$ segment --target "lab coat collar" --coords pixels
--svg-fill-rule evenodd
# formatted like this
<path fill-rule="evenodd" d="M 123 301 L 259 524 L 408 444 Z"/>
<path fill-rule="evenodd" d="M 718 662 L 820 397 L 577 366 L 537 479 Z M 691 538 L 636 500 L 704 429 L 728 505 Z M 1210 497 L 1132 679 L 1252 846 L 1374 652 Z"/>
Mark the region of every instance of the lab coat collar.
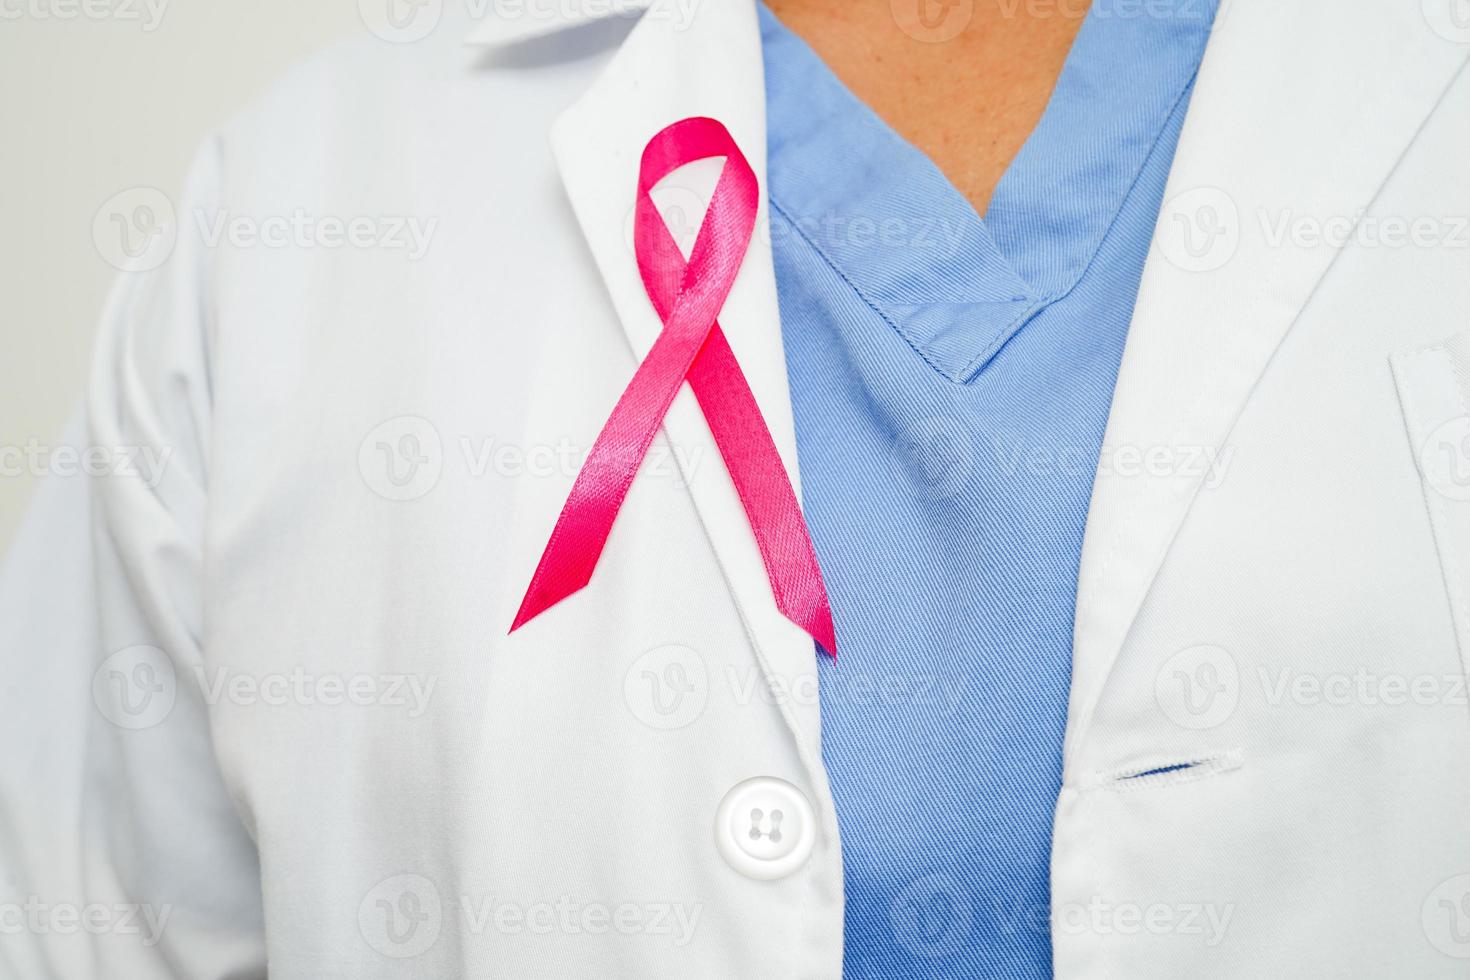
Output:
<path fill-rule="evenodd" d="M 747 157 L 764 191 L 766 176 L 764 72 L 755 0 L 720 0 L 699 5 L 696 16 L 686 19 L 678 2 L 656 0 L 634 26 L 592 87 L 553 123 L 550 142 L 570 201 L 635 357 L 643 358 L 663 328 L 639 276 L 632 240 L 632 220 L 641 152 L 653 135 L 677 119 L 710 116 L 723 123 Z M 700 409 L 686 385 L 669 411 L 664 427 L 757 654 L 817 787 L 826 787 L 820 754 L 816 698 L 791 693 L 816 691 L 817 654 L 812 639 L 779 612 L 747 518 Z M 798 482 L 794 427 L 785 364 L 764 192 L 757 229 L 719 321 L 751 387 L 788 473 Z M 677 235 L 698 227 L 720 163 L 707 161 L 673 174 L 653 194 Z M 474 36 L 481 43 L 504 43 L 536 36 L 517 26 L 481 27 Z M 554 26 L 567 28 L 616 13 L 612 4 L 574 8 Z"/>
<path fill-rule="evenodd" d="M 1377 0 L 1344 4 L 1336 0 L 1224 0 L 1200 71 L 1130 328 L 1090 510 L 1081 564 L 1067 742 L 1068 779 L 1082 775 L 1084 736 L 1135 620 L 1197 493 L 1207 481 L 1229 480 L 1230 432 L 1264 370 L 1342 248 L 1279 234 L 1284 221 L 1356 222 L 1467 59 L 1467 48 L 1437 34 L 1417 3 Z"/>
<path fill-rule="evenodd" d="M 751 0 L 718 0 L 702 7 L 692 22 L 655 15 L 652 9 L 636 24 L 593 87 L 561 115 L 552 128 L 551 143 L 571 204 L 635 356 L 644 357 L 663 328 L 641 283 L 630 233 L 641 152 L 653 134 L 682 117 L 709 116 L 722 122 L 745 154 L 762 188 L 756 231 L 719 319 L 799 495 L 795 434 L 785 363 L 765 195 L 766 175 L 764 72 L 756 4 Z M 757 667 L 791 735 L 821 827 L 820 840 L 835 853 L 839 836 L 835 809 L 821 753 L 816 648 L 811 638 L 778 610 L 750 524 L 697 401 L 686 384 L 665 417 L 664 435 L 672 444 L 710 544 L 688 541 L 687 547 L 713 547 L 757 661 Z M 698 227 L 721 161 L 707 161 L 671 175 L 653 195 L 677 237 Z M 841 907 L 841 876 L 824 876 L 812 886 L 830 907 Z M 825 942 L 828 923 L 820 915 L 803 924 L 813 943 Z M 830 852 L 829 866 L 841 866 Z"/>
<path fill-rule="evenodd" d="M 468 45 L 485 48 L 500 48 L 586 24 L 618 17 L 632 17 L 646 12 L 650 18 L 667 19 L 676 26 L 689 23 L 704 0 L 482 0 L 487 11 L 466 39 Z"/>
<path fill-rule="evenodd" d="M 1195 89 L 1133 317 L 1106 435 L 1082 554 L 1066 753 L 1068 779 L 1075 775 L 1101 694 L 1165 557 L 1206 477 L 1222 475 L 1198 460 L 1228 454 L 1230 430 L 1272 357 L 1341 249 L 1276 235 L 1283 217 L 1357 220 L 1470 54 L 1437 32 L 1418 4 L 1379 0 L 1344 5 L 1337 0 L 1223 0 Z M 504 45 L 615 15 L 647 10 L 599 81 L 554 126 L 553 144 L 569 195 L 634 350 L 641 357 L 661 327 L 643 295 L 627 233 L 639 152 L 654 131 L 685 115 L 711 115 L 727 124 L 764 183 L 766 174 L 763 70 L 755 1 L 647 0 L 540 0 L 559 9 L 557 17 L 500 17 L 485 21 L 470 39 L 480 45 Z M 776 613 L 747 525 L 723 468 L 690 487 L 767 669 L 782 677 L 806 677 L 814 660 L 810 641 Z M 796 458 L 765 212 L 722 320 L 793 478 Z M 686 391 L 665 426 L 671 438 L 699 442 L 710 460 L 719 457 Z M 816 706 L 790 707 L 787 714 L 809 752 L 816 744 Z"/>

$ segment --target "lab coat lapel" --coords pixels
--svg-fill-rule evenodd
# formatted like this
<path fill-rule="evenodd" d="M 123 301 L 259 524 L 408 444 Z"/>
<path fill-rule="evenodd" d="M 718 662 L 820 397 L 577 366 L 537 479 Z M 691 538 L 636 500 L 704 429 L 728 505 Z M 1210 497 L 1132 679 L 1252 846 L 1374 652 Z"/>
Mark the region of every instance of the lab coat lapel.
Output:
<path fill-rule="evenodd" d="M 1328 245 L 1294 241 L 1281 230 L 1290 218 L 1357 220 L 1466 59 L 1467 48 L 1437 35 L 1417 4 L 1386 0 L 1345 4 L 1332 0 L 1224 0 L 1197 82 L 1129 334 L 1092 501 L 1080 572 L 1067 754 L 1072 767 L 1112 667 L 1203 479 L 1219 479 L 1233 424 L 1262 372 L 1338 252 Z M 1215 470 L 1204 464 L 1215 453 Z"/>
<path fill-rule="evenodd" d="M 641 152 L 651 137 L 670 123 L 691 116 L 710 116 L 726 125 L 765 187 L 765 110 L 763 61 L 756 9 L 752 0 L 726 0 L 700 6 L 692 19 L 679 16 L 677 6 L 653 5 L 636 25 L 595 85 L 556 121 L 551 142 L 573 208 L 635 356 L 644 357 L 663 328 L 640 281 L 630 230 Z M 685 385 L 665 420 L 664 435 L 673 443 L 691 493 L 763 667 L 780 693 L 815 689 L 816 654 L 812 639 L 779 613 L 747 518 L 693 393 Z M 793 481 L 797 480 L 797 459 L 764 197 L 757 228 L 739 275 L 719 318 Z M 701 219 L 716 168 L 665 182 L 669 194 L 654 198 L 671 207 L 671 228 L 692 231 Z M 819 727 L 814 697 L 783 697 L 783 710 L 816 766 Z"/>

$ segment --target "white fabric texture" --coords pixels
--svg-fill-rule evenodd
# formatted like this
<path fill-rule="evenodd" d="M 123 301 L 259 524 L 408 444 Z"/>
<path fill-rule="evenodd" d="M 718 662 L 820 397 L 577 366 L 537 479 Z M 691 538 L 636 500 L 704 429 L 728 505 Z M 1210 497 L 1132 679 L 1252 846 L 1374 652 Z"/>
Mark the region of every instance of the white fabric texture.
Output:
<path fill-rule="evenodd" d="M 843 887 L 836 821 L 821 761 L 812 644 L 776 611 L 742 511 L 693 399 L 683 394 L 626 503 L 590 586 L 510 637 L 505 633 L 580 460 L 659 326 L 639 283 L 629 237 L 638 153 L 653 131 L 685 115 L 720 117 L 763 177 L 765 128 L 759 40 L 752 0 L 714 0 L 686 20 L 657 4 L 639 21 L 478 28 L 473 49 L 453 18 L 417 44 L 348 43 L 303 66 L 209 141 L 179 202 L 179 245 L 158 269 L 125 276 L 104 316 L 83 442 L 169 454 L 162 478 L 52 479 L 1 572 L 0 861 L 10 922 L 31 895 L 49 908 L 0 936 L 0 975 L 26 978 L 623 977 L 840 977 Z M 1470 556 L 1469 503 L 1429 465 L 1464 405 L 1470 262 L 1453 220 L 1470 213 L 1470 48 L 1439 35 L 1414 3 L 1234 0 L 1217 25 L 1195 93 L 1125 355 L 1083 557 L 1065 780 L 1055 831 L 1052 924 L 1058 978 L 1463 976 L 1470 953 L 1470 728 L 1458 570 Z M 811 800 L 818 840 L 805 867 L 775 881 L 748 877 L 720 857 L 714 815 L 730 789 L 759 776 L 787 781 Z M 759 232 L 721 320 L 789 467 L 796 466 L 769 244 Z M 217 218 L 297 215 L 432 221 L 427 250 L 206 240 Z M 1402 247 L 1352 234 L 1327 244 L 1293 232 L 1338 219 L 1358 229 L 1422 217 L 1442 233 Z M 67 928 L 64 907 L 111 909 L 96 929 Z M 1389 704 L 1385 689 L 1429 678 L 1433 695 Z M 1188 244 L 1177 236 L 1205 228 L 1203 204 L 1225 235 Z M 998 910 L 969 909 L 973 928 L 999 927 Z"/>

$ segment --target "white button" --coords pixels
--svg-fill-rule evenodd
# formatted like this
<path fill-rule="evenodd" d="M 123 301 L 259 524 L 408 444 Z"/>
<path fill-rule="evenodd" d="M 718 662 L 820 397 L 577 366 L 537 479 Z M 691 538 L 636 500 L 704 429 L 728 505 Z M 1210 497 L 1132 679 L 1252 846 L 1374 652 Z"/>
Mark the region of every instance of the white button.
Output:
<path fill-rule="evenodd" d="M 715 830 L 716 844 L 723 858 L 738 872 L 754 879 L 769 880 L 783 877 L 797 870 L 806 862 L 814 847 L 816 836 L 815 814 L 806 796 L 794 784 L 772 777 L 757 777 L 740 782 L 725 795 L 717 811 Z"/>

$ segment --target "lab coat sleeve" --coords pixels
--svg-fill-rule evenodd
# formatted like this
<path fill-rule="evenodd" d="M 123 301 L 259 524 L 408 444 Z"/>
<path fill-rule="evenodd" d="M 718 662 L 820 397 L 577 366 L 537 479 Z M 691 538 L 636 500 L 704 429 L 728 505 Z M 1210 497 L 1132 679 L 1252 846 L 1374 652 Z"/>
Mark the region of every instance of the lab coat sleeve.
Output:
<path fill-rule="evenodd" d="M 0 977 L 234 979 L 266 975 L 257 854 L 217 766 L 198 670 L 202 654 L 202 572 L 208 492 L 212 254 L 192 233 L 190 216 L 218 200 L 220 146 L 211 142 L 196 161 L 177 209 L 181 231 L 176 244 L 156 239 L 169 257 L 154 270 L 123 273 L 104 311 L 83 414 L 52 451 L 35 499 L 0 572 L 0 736 Z"/>

